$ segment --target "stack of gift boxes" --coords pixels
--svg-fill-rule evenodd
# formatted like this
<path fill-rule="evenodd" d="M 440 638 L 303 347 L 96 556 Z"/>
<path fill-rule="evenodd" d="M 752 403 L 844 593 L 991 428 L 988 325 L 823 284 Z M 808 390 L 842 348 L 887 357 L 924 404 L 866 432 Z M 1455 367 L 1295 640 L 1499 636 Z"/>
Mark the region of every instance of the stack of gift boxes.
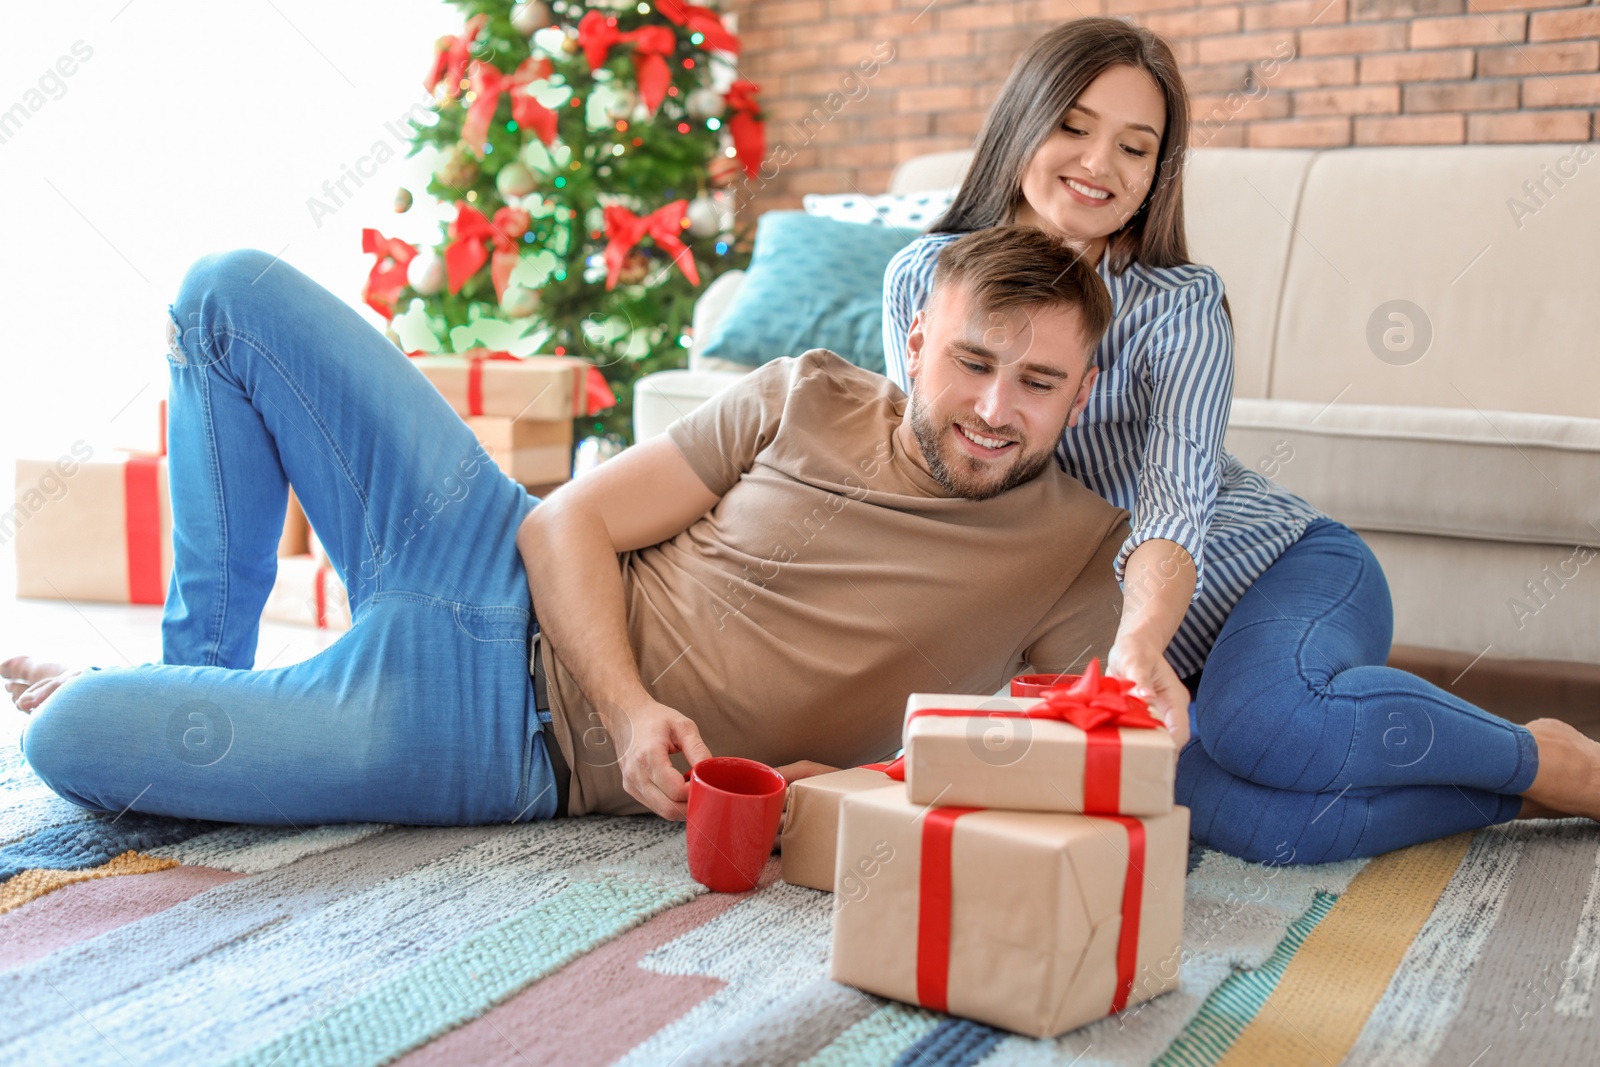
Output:
<path fill-rule="evenodd" d="M 17 460 L 15 505 L 7 517 L 17 551 L 17 596 L 159 605 L 165 600 L 172 563 L 172 537 L 166 463 L 166 403 L 162 401 L 155 447 L 121 448 L 113 459 L 102 459 L 82 444 L 57 460 Z M 570 357 L 515 357 L 506 353 L 475 350 L 462 356 L 412 355 L 412 363 L 460 413 L 497 466 L 518 483 L 542 491 L 570 477 L 574 419 L 593 415 L 616 403 L 601 373 L 586 361 Z M 349 628 L 350 611 L 344 587 L 291 491 L 278 556 L 277 580 L 262 613 L 264 619 L 334 630 Z"/>
<path fill-rule="evenodd" d="M 790 787 L 781 840 L 782 876 L 787 882 L 835 892 L 831 970 L 832 978 L 865 991 L 1036 1037 L 1051 1037 L 1147 1000 L 1177 985 L 1190 814 L 1173 803 L 1176 755 L 1172 737 L 1120 679 L 1102 677 L 1096 664 L 1036 699 L 914 695 L 908 700 L 903 758 L 795 781 Z"/>

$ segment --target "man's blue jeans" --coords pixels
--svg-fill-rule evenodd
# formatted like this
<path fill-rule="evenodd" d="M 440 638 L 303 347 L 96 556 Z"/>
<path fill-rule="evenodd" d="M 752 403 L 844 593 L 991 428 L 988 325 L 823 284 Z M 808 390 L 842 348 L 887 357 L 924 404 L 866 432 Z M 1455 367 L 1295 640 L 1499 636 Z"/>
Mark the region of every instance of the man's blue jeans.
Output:
<path fill-rule="evenodd" d="M 1539 765 L 1536 743 L 1529 730 L 1493 715 L 1411 674 L 1385 666 L 1393 634 L 1389 588 L 1377 560 L 1355 532 L 1332 520 L 1317 521 L 1257 580 L 1228 617 L 1206 662 L 1190 716 L 1194 737 L 1180 754 L 1177 801 L 1191 808 L 1193 838 L 1242 858 L 1275 864 L 1316 863 L 1372 855 L 1515 818 Z"/>
<path fill-rule="evenodd" d="M 173 568 L 163 615 L 163 663 L 93 669 L 67 682 L 36 712 L 23 737 L 24 754 L 38 775 L 62 796 L 90 808 L 242 822 L 299 825 L 351 821 L 462 825 L 542 819 L 555 814 L 556 790 L 529 671 L 530 640 L 537 625 L 515 536 L 521 520 L 539 502 L 497 469 L 463 421 L 399 350 L 346 304 L 289 265 L 257 250 L 240 250 L 202 258 L 191 267 L 170 310 L 169 476 L 174 538 Z M 354 625 L 330 647 L 303 663 L 253 671 L 261 610 L 275 579 L 276 550 L 291 482 L 349 593 Z"/>

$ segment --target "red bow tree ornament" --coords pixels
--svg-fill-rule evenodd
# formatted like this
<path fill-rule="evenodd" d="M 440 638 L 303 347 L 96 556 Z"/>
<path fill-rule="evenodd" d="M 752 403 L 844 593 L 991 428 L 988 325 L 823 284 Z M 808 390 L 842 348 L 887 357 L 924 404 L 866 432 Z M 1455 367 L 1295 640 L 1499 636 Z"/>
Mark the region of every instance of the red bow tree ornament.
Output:
<path fill-rule="evenodd" d="M 449 226 L 449 241 L 444 254 L 446 264 L 449 293 L 457 295 L 464 283 L 476 273 L 490 257 L 488 247 L 492 242 L 494 249 L 491 276 L 497 300 L 503 295 L 511 274 L 520 259 L 520 251 L 512 233 L 519 237 L 528 227 L 529 217 L 527 212 L 519 208 L 503 207 L 497 211 L 493 223 L 472 205 L 458 201 L 458 216 Z"/>
<path fill-rule="evenodd" d="M 369 274 L 363 293 L 364 302 L 388 321 L 395 316 L 398 296 L 407 284 L 407 266 L 418 253 L 417 248 L 402 240 L 384 237 L 377 229 L 367 228 L 362 231 L 362 248 L 365 253 L 374 254 L 377 258 Z"/>
<path fill-rule="evenodd" d="M 626 33 L 619 31 L 617 18 L 603 15 L 597 11 L 589 11 L 579 23 L 578 40 L 592 71 L 603 65 L 609 56 L 611 48 L 619 44 L 632 44 L 636 79 L 641 98 L 652 115 L 656 112 L 666 95 L 671 79 L 671 71 L 666 58 L 675 51 L 677 41 L 675 33 L 667 26 L 651 25 Z"/>
<path fill-rule="evenodd" d="M 748 80 L 735 80 L 724 97 L 730 113 L 727 124 L 736 154 L 748 177 L 756 178 L 765 153 L 764 124 L 760 117 L 760 106 L 756 99 L 760 87 Z"/>
<path fill-rule="evenodd" d="M 680 236 L 687 223 L 686 215 L 687 199 L 678 199 L 643 217 L 620 205 L 608 205 L 604 210 L 608 243 L 604 255 L 607 272 L 607 291 L 615 289 L 626 256 L 645 235 L 651 237 L 658 248 L 672 257 L 691 284 L 699 285 L 699 275 L 691 252 Z"/>
<path fill-rule="evenodd" d="M 528 90 L 529 85 L 549 78 L 553 69 L 549 59 L 528 57 L 511 75 L 504 74 L 490 63 L 476 62 L 472 65 L 471 82 L 476 97 L 462 125 L 461 144 L 480 155 L 503 92 L 510 92 L 513 119 L 519 126 L 532 129 L 545 145 L 549 146 L 555 139 L 558 119 L 556 112 L 539 103 Z"/>
<path fill-rule="evenodd" d="M 702 36 L 702 46 L 707 49 L 737 53 L 740 49 L 739 39 L 727 30 L 717 12 L 702 6 L 683 3 L 679 0 L 657 0 L 656 9 L 671 22 Z"/>
<path fill-rule="evenodd" d="M 1028 717 L 1056 719 L 1077 726 L 1087 732 L 1118 728 L 1159 729 L 1164 725 L 1149 714 L 1147 702 L 1131 694 L 1134 683 L 1125 679 L 1102 676 L 1098 659 L 1094 659 L 1081 677 L 1069 685 L 1053 687 L 1045 691 L 1043 702 L 1028 711 Z"/>
<path fill-rule="evenodd" d="M 440 81 L 444 81 L 447 96 L 454 97 L 461 92 L 460 82 L 466 78 L 468 67 L 472 61 L 470 51 L 478 35 L 489 20 L 489 15 L 477 15 L 469 19 L 461 36 L 446 35 L 438 40 L 433 65 L 422 83 L 431 94 Z"/>

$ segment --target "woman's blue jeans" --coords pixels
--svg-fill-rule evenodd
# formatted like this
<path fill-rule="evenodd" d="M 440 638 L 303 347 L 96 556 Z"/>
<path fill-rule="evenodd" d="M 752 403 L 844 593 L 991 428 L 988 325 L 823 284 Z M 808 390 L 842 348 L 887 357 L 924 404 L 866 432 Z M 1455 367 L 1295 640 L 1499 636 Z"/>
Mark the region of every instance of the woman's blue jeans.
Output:
<path fill-rule="evenodd" d="M 1323 862 L 1370 855 L 1513 819 L 1537 771 L 1537 748 L 1530 731 L 1490 714 L 1409 673 L 1384 666 L 1392 638 L 1392 607 L 1386 581 L 1374 555 L 1354 532 L 1332 520 L 1319 520 L 1263 574 L 1230 614 L 1205 665 L 1191 713 L 1193 737 L 1179 757 L 1177 796 L 1191 811 L 1194 838 L 1245 859 L 1278 864 Z"/>
<path fill-rule="evenodd" d="M 163 663 L 93 669 L 65 683 L 35 714 L 22 739 L 28 763 L 57 793 L 85 807 L 240 822 L 300 825 L 352 821 L 461 825 L 541 819 L 555 814 L 556 792 L 529 669 L 530 642 L 537 625 L 515 534 L 537 501 L 496 467 L 465 424 L 405 356 L 351 307 L 286 263 L 259 251 L 241 250 L 201 258 L 191 267 L 170 310 L 169 472 L 175 556 L 162 623 Z M 253 671 L 261 611 L 275 579 L 277 547 L 291 483 L 349 593 L 354 626 L 319 655 L 289 666 Z"/>

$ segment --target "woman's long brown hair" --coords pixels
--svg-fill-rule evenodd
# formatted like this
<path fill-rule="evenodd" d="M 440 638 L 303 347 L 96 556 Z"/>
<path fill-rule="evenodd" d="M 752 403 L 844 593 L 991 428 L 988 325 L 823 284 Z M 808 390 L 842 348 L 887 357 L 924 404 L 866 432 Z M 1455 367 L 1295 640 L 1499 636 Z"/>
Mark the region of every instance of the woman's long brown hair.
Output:
<path fill-rule="evenodd" d="M 1155 163 L 1156 177 L 1143 205 L 1109 239 L 1106 252 L 1111 270 L 1119 274 L 1134 260 L 1156 268 L 1189 264 L 1183 217 L 1182 170 L 1189 137 L 1189 101 L 1174 54 L 1164 40 L 1150 31 L 1113 18 L 1088 17 L 1061 24 L 1031 44 L 1012 68 L 975 141 L 973 161 L 953 202 L 928 231 L 964 233 L 1010 222 L 1021 197 L 1022 176 L 1028 163 L 1090 83 L 1109 67 L 1125 64 L 1147 72 L 1159 88 L 1166 104 L 1166 125 Z"/>

